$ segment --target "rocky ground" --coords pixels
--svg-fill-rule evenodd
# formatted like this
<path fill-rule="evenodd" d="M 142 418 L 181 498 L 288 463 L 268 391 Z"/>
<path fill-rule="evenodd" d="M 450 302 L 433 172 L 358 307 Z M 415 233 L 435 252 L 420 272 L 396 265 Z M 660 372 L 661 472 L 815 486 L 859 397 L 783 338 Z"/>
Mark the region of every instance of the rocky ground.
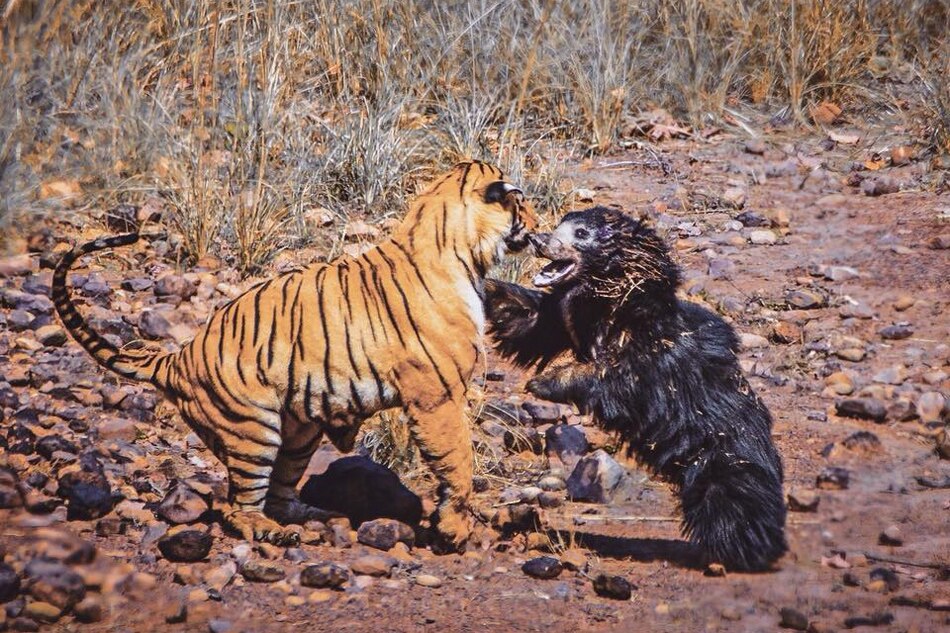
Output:
<path fill-rule="evenodd" d="M 28 254 L 0 261 L 0 604 L 0 630 L 165 630 L 258 631 L 305 625 L 315 630 L 558 631 L 834 630 L 869 627 L 884 631 L 939 631 L 950 625 L 950 442 L 946 430 L 950 384 L 950 241 L 947 160 L 920 155 L 891 121 L 860 129 L 837 129 L 836 140 L 773 129 L 756 141 L 720 134 L 703 141 L 675 140 L 577 164 L 571 174 L 581 200 L 617 205 L 650 218 L 670 240 L 687 272 L 684 295 L 718 309 L 742 332 L 742 365 L 776 418 L 774 437 L 785 463 L 790 551 L 771 574 L 746 575 L 703 570 L 680 538 L 675 506 L 667 486 L 647 478 L 605 435 L 565 408 L 527 400 L 521 389 L 525 376 L 491 357 L 486 375 L 473 389 L 479 443 L 478 528 L 465 554 L 436 555 L 425 546 L 426 532 L 392 520 L 369 520 L 353 497 L 319 500 L 352 516 L 306 525 L 301 546 L 287 549 L 244 542 L 223 531 L 210 503 L 224 495 L 224 471 L 154 391 L 104 375 L 66 335 L 51 312 L 49 266 L 71 242 L 123 229 L 127 220 L 162 212 L 160 201 L 112 210 L 99 226 L 49 225 L 32 232 Z M 166 256 L 175 245 L 158 238 L 88 262 L 71 279 L 93 326 L 124 342 L 140 336 L 165 346 L 187 339 L 213 308 L 248 285 L 213 259 L 183 272 Z M 393 515 L 411 523 L 433 506 L 427 477 L 406 478 L 423 502 L 365 461 L 320 451 L 312 467 L 312 496 L 339 480 L 358 481 L 362 497 L 385 491 L 370 507 L 388 503 Z M 284 258 L 305 260 L 315 253 L 303 251 Z"/>

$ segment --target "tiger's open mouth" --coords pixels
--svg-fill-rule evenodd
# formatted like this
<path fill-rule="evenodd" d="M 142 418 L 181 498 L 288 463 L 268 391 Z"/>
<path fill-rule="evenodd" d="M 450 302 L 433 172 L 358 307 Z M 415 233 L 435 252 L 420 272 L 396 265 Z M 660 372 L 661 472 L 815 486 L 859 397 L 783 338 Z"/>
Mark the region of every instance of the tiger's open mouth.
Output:
<path fill-rule="evenodd" d="M 537 287 L 546 287 L 560 284 L 573 278 L 574 274 L 577 269 L 577 264 L 574 260 L 568 259 L 559 259 L 551 262 L 543 267 L 535 276 L 532 283 Z"/>

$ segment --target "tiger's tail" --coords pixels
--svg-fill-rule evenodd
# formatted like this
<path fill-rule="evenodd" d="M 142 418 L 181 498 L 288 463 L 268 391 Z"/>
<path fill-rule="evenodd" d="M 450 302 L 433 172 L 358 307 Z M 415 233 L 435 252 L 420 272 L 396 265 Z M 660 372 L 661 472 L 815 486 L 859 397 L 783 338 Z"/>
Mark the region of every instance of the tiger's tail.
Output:
<path fill-rule="evenodd" d="M 67 282 L 67 274 L 76 261 L 84 255 L 101 250 L 135 243 L 140 238 L 136 232 L 112 237 L 100 238 L 76 247 L 64 255 L 56 267 L 52 281 L 51 296 L 59 317 L 74 339 L 103 366 L 124 377 L 153 382 L 159 362 L 169 354 L 165 352 L 142 349 L 119 349 L 100 334 L 90 327 L 73 302 Z"/>

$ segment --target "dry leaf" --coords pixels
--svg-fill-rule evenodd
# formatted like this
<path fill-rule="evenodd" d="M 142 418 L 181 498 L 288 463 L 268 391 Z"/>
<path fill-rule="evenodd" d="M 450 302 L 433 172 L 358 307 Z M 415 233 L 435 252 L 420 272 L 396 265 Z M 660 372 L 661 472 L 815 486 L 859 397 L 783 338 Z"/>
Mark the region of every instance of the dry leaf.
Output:
<path fill-rule="evenodd" d="M 891 150 L 890 155 L 891 164 L 896 166 L 906 165 L 915 159 L 915 153 L 912 147 L 905 146 L 898 146 Z"/>
<path fill-rule="evenodd" d="M 885 166 L 885 160 L 883 156 L 876 152 L 874 152 L 869 159 L 864 162 L 864 167 L 869 170 L 874 171 L 878 170 Z"/>
<path fill-rule="evenodd" d="M 828 101 L 823 101 L 816 105 L 813 104 L 809 106 L 809 112 L 813 120 L 816 124 L 829 125 L 835 122 L 842 113 L 842 109 L 835 103 Z"/>

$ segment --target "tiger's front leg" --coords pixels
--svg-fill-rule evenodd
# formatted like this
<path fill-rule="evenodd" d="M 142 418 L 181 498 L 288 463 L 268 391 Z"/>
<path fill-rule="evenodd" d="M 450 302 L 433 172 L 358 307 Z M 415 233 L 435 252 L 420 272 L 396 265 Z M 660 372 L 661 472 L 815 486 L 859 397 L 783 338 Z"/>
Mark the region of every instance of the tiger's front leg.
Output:
<path fill-rule="evenodd" d="M 409 418 L 410 430 L 423 458 L 439 480 L 440 501 L 433 523 L 444 545 L 457 550 L 469 536 L 470 525 L 468 500 L 472 491 L 473 453 L 471 433 L 465 411 L 464 387 L 460 384 L 453 390 L 445 390 L 439 376 L 427 371 L 400 374 L 400 391 L 404 396 L 404 407 Z"/>

